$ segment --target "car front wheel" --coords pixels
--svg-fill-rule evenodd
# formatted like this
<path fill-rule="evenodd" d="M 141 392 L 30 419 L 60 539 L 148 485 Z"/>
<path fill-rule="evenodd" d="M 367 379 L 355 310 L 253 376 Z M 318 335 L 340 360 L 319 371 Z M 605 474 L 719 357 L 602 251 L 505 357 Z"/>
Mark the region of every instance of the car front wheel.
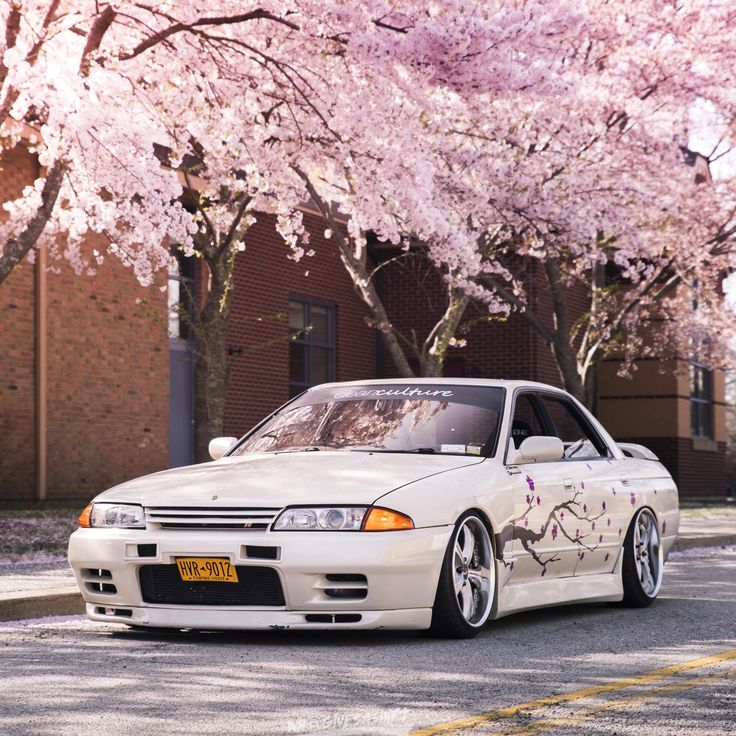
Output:
<path fill-rule="evenodd" d="M 650 605 L 657 596 L 661 587 L 663 567 L 663 550 L 657 521 L 651 509 L 643 508 L 638 511 L 632 521 L 626 536 L 624 544 L 622 568 L 622 578 L 624 593 L 623 604 L 632 607 L 645 607 Z"/>
<path fill-rule="evenodd" d="M 473 512 L 466 512 L 457 522 L 444 557 L 435 600 L 430 631 L 436 635 L 451 638 L 470 638 L 476 635 L 487 621 L 492 611 L 496 593 L 496 574 L 492 543 L 486 523 Z"/>

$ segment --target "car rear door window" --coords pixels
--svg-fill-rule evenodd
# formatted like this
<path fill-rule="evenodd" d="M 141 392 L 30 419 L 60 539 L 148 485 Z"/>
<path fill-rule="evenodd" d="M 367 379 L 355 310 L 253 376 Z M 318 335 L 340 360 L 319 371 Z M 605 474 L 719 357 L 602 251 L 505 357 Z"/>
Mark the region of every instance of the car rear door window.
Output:
<path fill-rule="evenodd" d="M 548 395 L 541 395 L 540 399 L 545 410 L 552 432 L 561 439 L 565 447 L 565 459 L 586 459 L 611 456 L 608 449 L 598 434 L 584 416 L 572 402 L 560 397 L 555 397 Z"/>

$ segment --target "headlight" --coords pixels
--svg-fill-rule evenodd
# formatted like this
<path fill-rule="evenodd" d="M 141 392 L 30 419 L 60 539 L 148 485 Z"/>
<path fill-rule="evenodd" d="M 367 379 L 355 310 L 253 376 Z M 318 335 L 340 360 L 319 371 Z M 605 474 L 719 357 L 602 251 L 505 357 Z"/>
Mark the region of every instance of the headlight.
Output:
<path fill-rule="evenodd" d="M 313 531 L 387 531 L 415 528 L 411 518 L 401 513 L 378 507 L 294 507 L 285 509 L 277 518 L 272 527 L 274 531 L 294 530 Z"/>
<path fill-rule="evenodd" d="M 145 519 L 143 507 L 139 505 L 108 503 L 91 503 L 84 510 L 79 518 L 80 527 L 107 528 L 145 528 Z"/>
<path fill-rule="evenodd" d="M 298 508 L 288 508 L 281 513 L 273 525 L 273 529 L 278 531 L 289 530 L 345 531 L 359 531 L 367 509 L 363 507 L 314 507 L 310 508 L 300 507 Z"/>

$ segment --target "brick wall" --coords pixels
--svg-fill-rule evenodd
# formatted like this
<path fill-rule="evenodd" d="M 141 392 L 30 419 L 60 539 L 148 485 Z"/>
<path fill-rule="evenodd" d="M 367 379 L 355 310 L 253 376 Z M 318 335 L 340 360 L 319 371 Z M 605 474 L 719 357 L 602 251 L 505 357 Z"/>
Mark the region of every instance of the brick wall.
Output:
<path fill-rule="evenodd" d="M 35 484 L 34 357 L 34 268 L 25 261 L 0 286 L 0 496 L 17 493 L 30 494 Z M 0 163 L 0 202 L 17 198 L 26 184 L 34 178 L 37 168 L 34 160 L 22 148 L 16 148 L 5 155 Z"/>
<path fill-rule="evenodd" d="M 48 498 L 85 498 L 128 478 L 161 469 L 167 466 L 168 422 L 168 365 L 165 294 L 156 287 L 141 289 L 131 272 L 114 259 L 108 259 L 95 276 L 75 276 L 65 262 L 49 262 L 59 273 L 47 272 L 48 418 Z M 33 498 L 35 482 L 34 351 L 34 267 L 24 261 L 0 287 L 0 332 L 2 336 L 0 406 L 0 499 Z M 34 160 L 20 148 L 4 164 L 2 197 L 12 196 L 11 185 L 30 180 L 35 172 Z M 147 303 L 135 304 L 140 297 Z"/>
<path fill-rule="evenodd" d="M 548 348 L 522 315 L 515 313 L 508 315 L 491 315 L 482 304 L 470 303 L 462 321 L 471 327 L 464 337 L 468 340 L 465 348 L 449 351 L 446 367 L 446 376 L 459 375 L 469 377 L 530 380 L 540 381 L 557 386 L 561 385 L 560 375 Z M 413 329 L 422 341 L 446 307 L 444 287 L 440 276 L 435 270 L 421 264 L 421 259 L 402 259 L 383 267 L 381 271 L 380 290 L 390 318 L 402 333 L 410 336 Z M 535 300 L 538 313 L 548 322 L 552 321 L 551 305 L 545 283 L 536 269 L 532 266 L 529 277 L 531 299 Z M 384 351 L 381 362 L 383 374 L 388 377 L 396 375 L 396 370 L 388 355 Z M 582 312 L 584 301 L 580 296 L 574 306 Z"/>
<path fill-rule="evenodd" d="M 375 377 L 375 332 L 365 324 L 367 310 L 356 294 L 340 260 L 334 241 L 324 238 L 324 223 L 318 215 L 305 214 L 305 222 L 310 233 L 310 246 L 316 253 L 296 263 L 287 257 L 290 251 L 275 231 L 275 218 L 261 215 L 247 235 L 245 252 L 237 254 L 232 313 L 228 332 L 230 348 L 242 348 L 242 353 L 230 356 L 230 377 L 225 416 L 225 433 L 239 436 L 289 398 L 288 323 L 286 319 L 289 298 L 295 296 L 327 301 L 335 306 L 336 326 L 336 379 L 342 381 Z"/>

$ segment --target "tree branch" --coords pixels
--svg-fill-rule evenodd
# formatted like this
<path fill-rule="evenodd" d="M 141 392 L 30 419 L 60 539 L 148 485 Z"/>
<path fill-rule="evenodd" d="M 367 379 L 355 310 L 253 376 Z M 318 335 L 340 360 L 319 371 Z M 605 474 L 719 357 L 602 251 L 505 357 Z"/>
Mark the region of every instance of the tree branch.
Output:
<path fill-rule="evenodd" d="M 0 285 L 17 265 L 36 244 L 53 211 L 66 171 L 66 165 L 60 161 L 56 161 L 48 171 L 41 194 L 41 204 L 34 214 L 17 237 L 8 240 L 0 256 Z"/>
<path fill-rule="evenodd" d="M 215 26 L 232 25 L 260 19 L 270 20 L 283 25 L 293 30 L 300 30 L 299 26 L 266 10 L 258 9 L 250 12 L 231 16 L 219 16 L 208 18 L 201 18 L 189 24 L 178 22 L 140 42 L 130 53 L 120 55 L 120 60 L 128 60 L 135 57 L 172 36 L 181 32 L 191 31 L 200 26 Z M 140 6 L 145 8 L 151 10 L 146 6 Z"/>

